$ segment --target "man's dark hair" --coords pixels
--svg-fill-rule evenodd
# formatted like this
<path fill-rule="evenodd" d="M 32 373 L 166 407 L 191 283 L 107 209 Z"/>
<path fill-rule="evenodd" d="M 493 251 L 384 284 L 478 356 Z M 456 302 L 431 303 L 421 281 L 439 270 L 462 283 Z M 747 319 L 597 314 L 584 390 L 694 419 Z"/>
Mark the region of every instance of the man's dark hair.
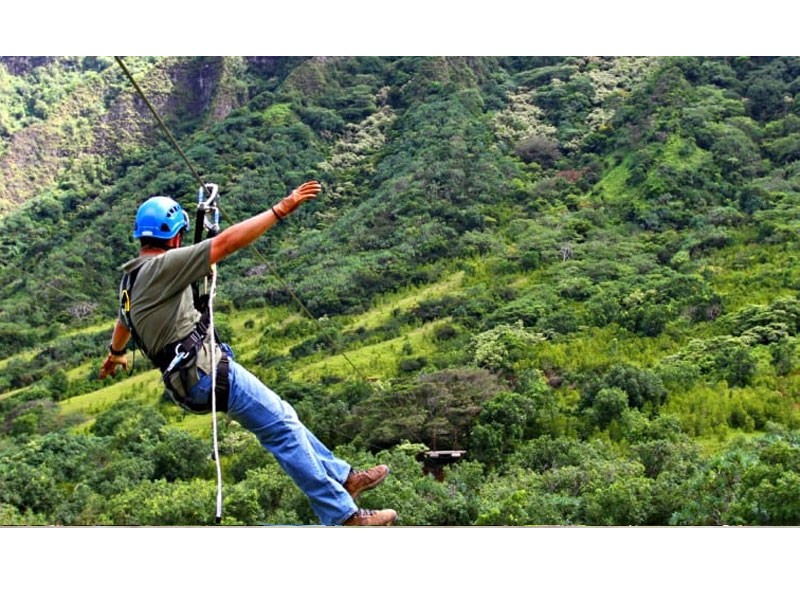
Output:
<path fill-rule="evenodd" d="M 170 240 L 150 237 L 141 237 L 140 240 L 140 245 L 142 249 L 147 248 L 154 248 L 166 250 L 169 249 L 169 244 Z"/>

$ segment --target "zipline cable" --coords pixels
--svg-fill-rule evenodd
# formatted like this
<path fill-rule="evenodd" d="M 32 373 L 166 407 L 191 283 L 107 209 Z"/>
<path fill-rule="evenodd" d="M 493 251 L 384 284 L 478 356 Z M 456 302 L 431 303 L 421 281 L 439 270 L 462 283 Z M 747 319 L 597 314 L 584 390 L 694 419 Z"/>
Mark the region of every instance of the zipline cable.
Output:
<path fill-rule="evenodd" d="M 206 184 L 195 169 L 164 122 L 134 78 L 120 57 L 115 56 L 114 58 L 129 80 L 154 117 L 162 130 L 182 158 L 193 175 L 204 189 L 208 192 Z"/>
<path fill-rule="evenodd" d="M 288 293 L 307 318 L 314 322 L 328 342 L 362 380 L 366 384 L 371 387 L 369 380 L 342 350 L 337 349 L 337 344 L 326 330 L 321 326 L 319 322 L 273 266 L 254 245 L 249 246 L 257 256 L 268 268 L 272 274 Z M 150 111 L 166 136 L 187 165 L 193 175 L 203 188 L 209 193 L 207 185 L 200 176 L 158 113 L 150 102 L 125 65 L 121 57 L 114 56 L 114 58 Z M 223 206 L 218 207 L 225 217 L 232 221 Z"/>

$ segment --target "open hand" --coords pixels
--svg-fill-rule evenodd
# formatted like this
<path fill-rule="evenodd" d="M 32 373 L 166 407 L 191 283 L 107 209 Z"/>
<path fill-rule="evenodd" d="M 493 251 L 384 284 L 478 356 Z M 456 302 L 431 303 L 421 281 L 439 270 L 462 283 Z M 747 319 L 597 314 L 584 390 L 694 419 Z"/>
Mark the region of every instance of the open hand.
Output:
<path fill-rule="evenodd" d="M 321 184 L 316 181 L 309 181 L 294 189 L 290 194 L 275 205 L 272 209 L 278 217 L 282 219 L 292 212 L 305 201 L 312 199 L 321 191 Z"/>

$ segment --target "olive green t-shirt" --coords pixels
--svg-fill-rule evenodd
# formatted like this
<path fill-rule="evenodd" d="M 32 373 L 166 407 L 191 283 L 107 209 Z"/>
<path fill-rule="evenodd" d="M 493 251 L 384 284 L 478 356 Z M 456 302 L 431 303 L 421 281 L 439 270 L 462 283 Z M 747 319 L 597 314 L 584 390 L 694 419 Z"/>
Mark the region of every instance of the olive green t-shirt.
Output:
<path fill-rule="evenodd" d="M 211 273 L 210 255 L 211 239 L 191 246 L 173 249 L 155 256 L 141 256 L 127 262 L 121 268 L 129 273 L 140 266 L 131 294 L 130 317 L 135 330 L 152 357 L 168 344 L 182 339 L 189 335 L 202 315 L 194 308 L 191 284 Z M 206 372 L 210 372 L 210 334 L 197 356 L 197 366 Z"/>

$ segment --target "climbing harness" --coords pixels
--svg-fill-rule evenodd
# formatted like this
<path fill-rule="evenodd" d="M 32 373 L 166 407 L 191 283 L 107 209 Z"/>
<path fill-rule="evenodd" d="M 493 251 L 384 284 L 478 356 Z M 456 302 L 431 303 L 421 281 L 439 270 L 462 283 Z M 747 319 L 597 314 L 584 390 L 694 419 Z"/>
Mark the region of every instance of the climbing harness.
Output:
<path fill-rule="evenodd" d="M 119 315 L 121 320 L 130 331 L 136 345 L 161 372 L 163 381 L 173 401 L 188 411 L 198 414 L 207 414 L 212 406 L 207 402 L 197 403 L 191 397 L 189 393 L 199 377 L 196 371 L 196 363 L 197 355 L 211 331 L 214 331 L 214 342 L 212 349 L 221 342 L 212 325 L 213 316 L 206 310 L 190 333 L 182 339 L 168 344 L 157 352 L 153 352 L 144 344 L 131 317 L 133 289 L 142 265 L 124 274 L 120 287 Z M 218 406 L 222 411 L 227 411 L 227 379 L 221 379 L 214 392 L 219 398 Z M 228 358 L 223 352 L 218 368 L 227 368 Z"/>

